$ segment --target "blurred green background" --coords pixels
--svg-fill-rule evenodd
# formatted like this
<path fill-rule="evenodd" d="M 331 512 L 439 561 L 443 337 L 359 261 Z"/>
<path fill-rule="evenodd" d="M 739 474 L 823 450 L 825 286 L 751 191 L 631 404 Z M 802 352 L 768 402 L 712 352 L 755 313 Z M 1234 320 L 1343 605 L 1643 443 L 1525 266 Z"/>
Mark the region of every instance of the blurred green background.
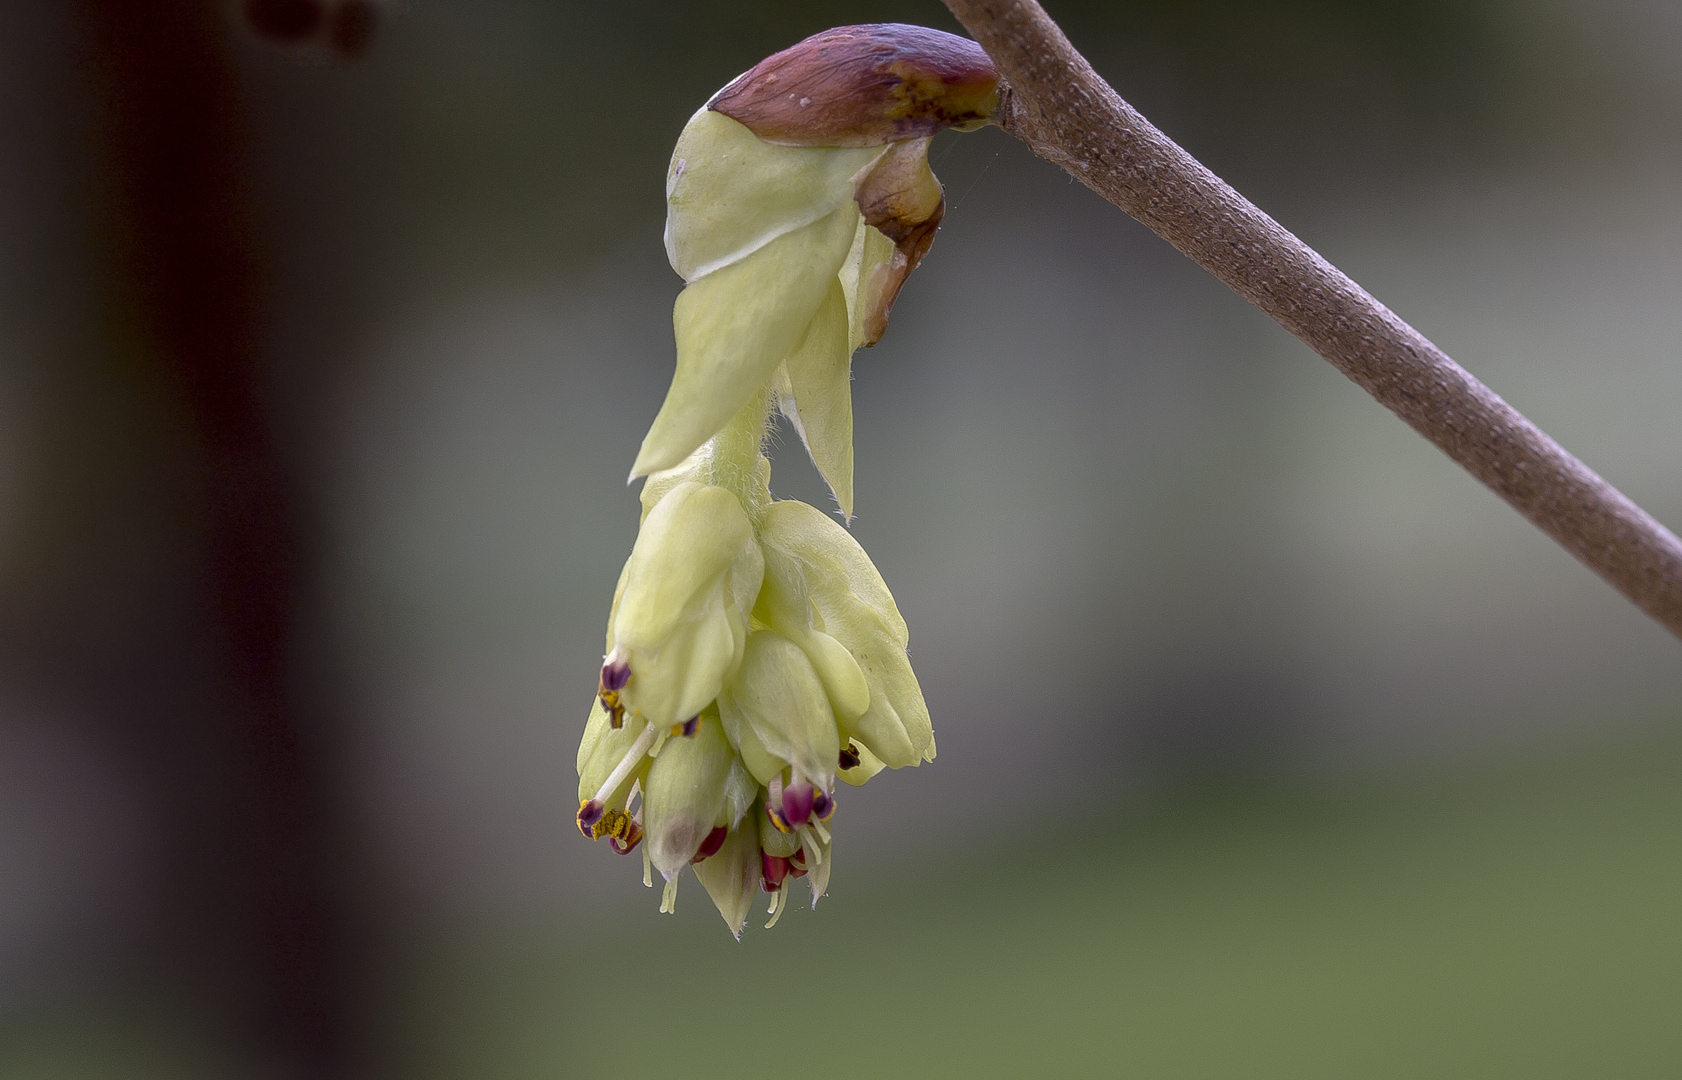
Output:
<path fill-rule="evenodd" d="M 615 577 L 635 534 L 637 502 L 620 480 L 670 378 L 672 275 L 660 245 L 666 156 L 691 111 L 754 61 L 828 25 L 888 19 L 958 29 L 940 4 L 483 0 L 383 5 L 371 46 L 354 58 L 261 32 L 242 4 L 169 2 L 149 38 L 95 2 L 0 9 L 0 1077 L 359 1075 L 437 1077 L 697 1076 L 800 1067 L 840 1076 L 1672 1076 L 1682 1069 L 1682 668 L 1677 643 L 1309 352 L 1140 227 L 995 130 L 936 140 L 949 216 L 880 345 L 855 357 L 858 535 L 897 595 L 941 742 L 939 762 L 843 793 L 830 896 L 734 943 L 692 880 L 667 918 L 632 866 L 575 834 L 572 766 Z M 1350 0 L 1136 0 L 1049 6 L 1123 96 L 1666 523 L 1682 523 L 1682 10 L 1641 0 L 1364 4 Z M 265 442 L 250 460 L 219 451 L 196 369 L 169 357 L 227 314 Z M 285 571 L 267 692 L 225 647 L 242 625 L 245 551 Z M 795 439 L 775 452 L 775 492 L 830 505 Z M 178 224 L 208 214 L 238 240 L 168 260 Z M 215 509 L 254 489 L 277 516 L 225 535 Z M 174 102 L 175 128 L 136 125 L 148 101 Z M 302 899 L 264 907 L 277 882 Z M 166 271 L 193 286 L 146 291 Z"/>

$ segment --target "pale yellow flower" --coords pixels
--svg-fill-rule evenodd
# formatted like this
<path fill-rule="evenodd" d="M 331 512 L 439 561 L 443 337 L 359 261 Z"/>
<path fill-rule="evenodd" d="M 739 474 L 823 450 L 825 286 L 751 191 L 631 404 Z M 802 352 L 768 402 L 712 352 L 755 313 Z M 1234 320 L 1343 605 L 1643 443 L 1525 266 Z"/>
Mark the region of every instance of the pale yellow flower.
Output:
<path fill-rule="evenodd" d="M 747 635 L 747 619 L 760 585 L 764 563 L 751 524 L 736 495 L 718 487 L 688 481 L 667 492 L 645 518 L 622 577 L 608 629 L 603 674 L 604 694 L 617 695 L 617 703 L 659 726 L 671 726 L 697 714 L 716 697 L 726 675 L 740 662 Z"/>
<path fill-rule="evenodd" d="M 791 881 L 808 878 L 814 906 L 831 881 L 836 779 L 860 785 L 882 770 L 934 760 L 930 716 L 907 655 L 908 631 L 878 571 L 842 525 L 802 502 L 773 502 L 762 445 L 773 408 L 795 428 L 847 518 L 853 507 L 851 355 L 879 339 L 903 281 L 928 250 L 945 209 L 926 156 L 934 132 L 983 123 L 998 103 L 997 79 L 980 48 L 950 34 L 891 24 L 828 31 L 764 61 L 722 91 L 685 126 L 668 171 L 666 252 L 687 285 L 674 306 L 677 371 L 632 469 L 644 482 L 640 531 L 615 591 L 598 691 L 578 754 L 580 831 L 624 854 L 642 848 L 645 885 L 657 870 L 666 881 L 660 910 L 673 911 L 683 868 L 691 865 L 733 933 L 739 935 L 757 891 L 771 893 L 770 926 L 786 912 Z"/>

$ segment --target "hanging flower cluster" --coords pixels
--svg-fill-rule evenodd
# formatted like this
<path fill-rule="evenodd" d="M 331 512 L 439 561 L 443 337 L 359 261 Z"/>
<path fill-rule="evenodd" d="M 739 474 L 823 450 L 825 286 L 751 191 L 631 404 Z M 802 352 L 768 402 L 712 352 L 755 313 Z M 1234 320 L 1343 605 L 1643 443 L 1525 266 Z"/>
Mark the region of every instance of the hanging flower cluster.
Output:
<path fill-rule="evenodd" d="M 656 869 L 666 881 L 661 911 L 673 911 L 680 872 L 690 865 L 738 937 L 757 893 L 769 892 L 771 926 L 786 908 L 791 880 L 808 877 L 814 906 L 829 882 L 836 779 L 860 785 L 879 771 L 933 761 L 936 746 L 926 705 L 906 655 L 907 628 L 870 558 L 840 523 L 805 502 L 772 500 L 763 443 L 774 410 L 794 427 L 848 519 L 854 506 L 850 356 L 880 338 L 899 288 L 930 247 L 945 208 L 941 187 L 927 165 L 928 142 L 939 129 L 980 127 L 998 106 L 998 78 L 983 50 L 966 39 L 919 27 L 885 24 L 829 30 L 767 59 L 720 91 L 684 127 L 668 175 L 667 253 L 686 285 L 673 310 L 678 362 L 672 384 L 635 461 L 631 478 L 644 477 L 640 531 L 613 598 L 600 683 L 579 751 L 579 829 L 623 854 L 642 847 L 645 885 Z"/>

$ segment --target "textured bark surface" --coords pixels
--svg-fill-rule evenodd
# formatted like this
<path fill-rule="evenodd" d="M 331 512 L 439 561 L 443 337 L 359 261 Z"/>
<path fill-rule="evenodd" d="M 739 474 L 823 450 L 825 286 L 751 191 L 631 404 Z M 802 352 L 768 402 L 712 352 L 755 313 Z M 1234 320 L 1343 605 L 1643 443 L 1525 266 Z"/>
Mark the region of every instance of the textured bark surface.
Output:
<path fill-rule="evenodd" d="M 945 0 L 946 4 L 992 57 L 1007 85 L 997 120 L 1004 129 L 1158 234 L 1303 341 L 1673 633 L 1682 638 L 1682 542 L 1372 296 L 1186 153 L 1119 97 L 1078 52 L 1035 0 Z"/>

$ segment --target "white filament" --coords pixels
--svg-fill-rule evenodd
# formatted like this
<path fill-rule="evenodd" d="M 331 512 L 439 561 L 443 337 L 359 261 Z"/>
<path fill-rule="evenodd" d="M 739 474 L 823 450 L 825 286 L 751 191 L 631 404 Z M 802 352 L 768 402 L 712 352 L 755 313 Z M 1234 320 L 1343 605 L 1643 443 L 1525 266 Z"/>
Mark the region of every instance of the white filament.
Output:
<path fill-rule="evenodd" d="M 636 766 L 652 744 L 657 733 L 654 724 L 648 724 L 632 744 L 595 796 L 595 801 L 604 803 L 611 794 L 623 781 Z"/>
<path fill-rule="evenodd" d="M 780 919 L 783 912 L 787 910 L 786 895 L 788 888 L 788 880 L 786 878 L 773 898 L 772 904 L 774 911 L 771 918 L 765 926 L 766 930 L 773 928 Z"/>
<path fill-rule="evenodd" d="M 659 910 L 663 913 L 675 913 L 675 900 L 677 892 L 679 877 L 675 875 L 667 880 L 664 888 L 662 902 Z"/>
<path fill-rule="evenodd" d="M 816 839 L 807 826 L 799 826 L 797 830 L 812 866 L 813 867 L 821 866 L 822 859 Z"/>

